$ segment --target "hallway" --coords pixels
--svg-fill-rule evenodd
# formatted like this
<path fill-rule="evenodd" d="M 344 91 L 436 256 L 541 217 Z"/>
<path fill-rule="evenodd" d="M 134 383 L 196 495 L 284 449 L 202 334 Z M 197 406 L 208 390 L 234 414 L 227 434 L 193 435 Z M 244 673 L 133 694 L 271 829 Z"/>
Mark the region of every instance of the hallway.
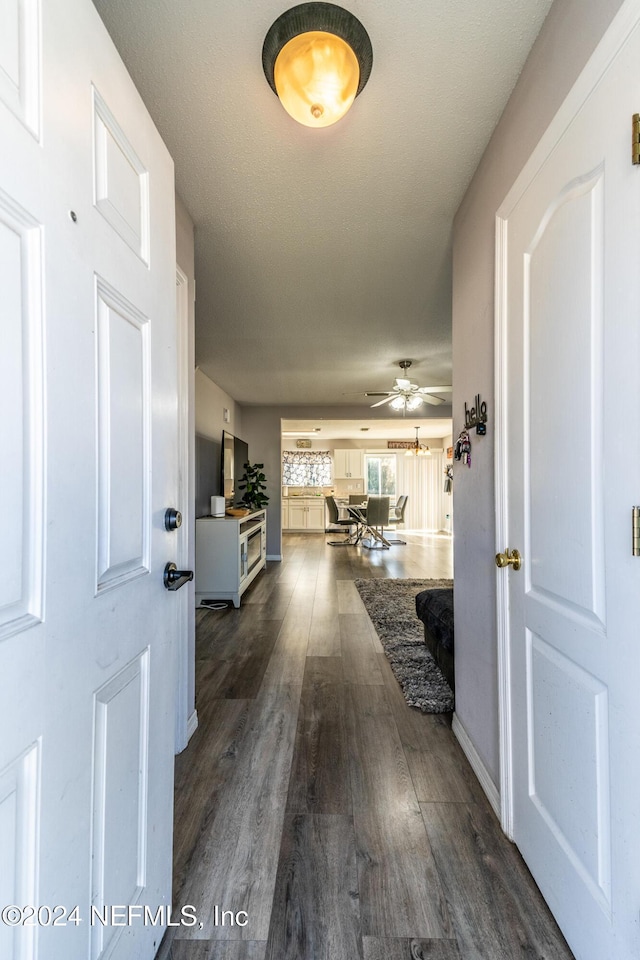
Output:
<path fill-rule="evenodd" d="M 408 545 L 381 552 L 327 546 L 325 534 L 285 534 L 283 563 L 271 563 L 246 594 L 240 610 L 198 611 L 196 679 L 199 726 L 187 750 L 177 758 L 173 914 L 192 904 L 199 923 L 172 928 L 157 956 L 162 960 L 508 960 L 518 957 L 571 960 L 571 955 L 515 848 L 506 840 L 444 716 L 424 715 L 406 705 L 352 581 L 360 577 L 440 578 L 452 575 L 451 540 L 429 535 L 407 534 Z"/>

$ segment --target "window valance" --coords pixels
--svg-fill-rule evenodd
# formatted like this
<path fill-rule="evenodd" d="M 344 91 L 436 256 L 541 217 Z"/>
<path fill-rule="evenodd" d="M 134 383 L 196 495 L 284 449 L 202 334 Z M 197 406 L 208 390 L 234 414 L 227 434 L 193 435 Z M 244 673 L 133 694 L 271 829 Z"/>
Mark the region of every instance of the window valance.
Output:
<path fill-rule="evenodd" d="M 283 485 L 292 486 L 322 486 L 331 484 L 332 461 L 329 451 L 283 451 Z"/>

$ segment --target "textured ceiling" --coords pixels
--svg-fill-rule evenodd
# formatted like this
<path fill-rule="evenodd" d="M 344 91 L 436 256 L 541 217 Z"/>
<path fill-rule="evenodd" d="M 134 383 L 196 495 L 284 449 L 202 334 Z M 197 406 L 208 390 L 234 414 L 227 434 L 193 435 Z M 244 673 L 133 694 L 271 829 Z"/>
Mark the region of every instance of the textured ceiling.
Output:
<path fill-rule="evenodd" d="M 177 188 L 196 225 L 196 360 L 202 371 L 242 404 L 368 404 L 363 391 L 391 389 L 401 358 L 412 358 L 411 378 L 422 386 L 451 382 L 451 278 L 450 245 L 452 219 L 547 12 L 552 0 L 353 0 L 348 7 L 363 22 L 372 40 L 374 56 L 370 80 L 348 115 L 334 126 L 317 131 L 296 124 L 285 112 L 265 80 L 261 63 L 262 42 L 271 23 L 287 8 L 280 0 L 188 0 L 94 0 L 174 159 Z"/>

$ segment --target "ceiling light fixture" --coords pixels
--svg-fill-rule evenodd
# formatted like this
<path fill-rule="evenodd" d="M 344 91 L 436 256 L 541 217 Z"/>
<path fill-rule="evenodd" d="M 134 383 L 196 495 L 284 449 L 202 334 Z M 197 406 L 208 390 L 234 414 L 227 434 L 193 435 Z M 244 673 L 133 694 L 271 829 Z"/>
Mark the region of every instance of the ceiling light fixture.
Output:
<path fill-rule="evenodd" d="M 416 437 L 411 446 L 406 451 L 405 456 L 431 456 L 431 452 L 428 446 L 425 445 L 420 442 L 418 436 L 419 426 L 415 426 Z"/>
<path fill-rule="evenodd" d="M 423 399 L 420 395 L 414 394 L 408 394 L 404 393 L 399 395 L 393 399 L 390 403 L 391 408 L 398 410 L 416 411 L 423 403 Z"/>
<path fill-rule="evenodd" d="M 326 127 L 338 121 L 349 109 L 368 81 L 372 66 L 372 46 L 367 32 L 358 19 L 342 7 L 326 2 L 307 2 L 294 7 L 282 14 L 270 27 L 263 44 L 262 59 L 265 76 L 287 112 L 301 124 L 311 127 Z"/>

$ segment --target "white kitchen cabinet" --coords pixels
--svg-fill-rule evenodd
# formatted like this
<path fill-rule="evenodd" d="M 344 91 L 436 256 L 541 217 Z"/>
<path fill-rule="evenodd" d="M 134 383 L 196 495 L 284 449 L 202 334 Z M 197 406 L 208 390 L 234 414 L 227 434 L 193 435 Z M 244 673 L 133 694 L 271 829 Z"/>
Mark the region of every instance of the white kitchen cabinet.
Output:
<path fill-rule="evenodd" d="M 288 525 L 285 529 L 299 532 L 312 531 L 325 531 L 325 502 L 324 497 L 297 497 L 288 499 L 287 509 Z"/>
<path fill-rule="evenodd" d="M 298 499 L 294 502 L 290 502 L 289 507 L 289 530 L 297 530 L 306 529 L 306 523 L 307 509 L 306 502 L 301 499 Z"/>
<path fill-rule="evenodd" d="M 337 449 L 334 450 L 334 479 L 362 479 L 364 476 L 364 451 L 356 449 Z"/>
<path fill-rule="evenodd" d="M 281 504 L 281 529 L 285 530 L 289 529 L 289 502 L 287 498 L 283 498 Z"/>
<path fill-rule="evenodd" d="M 325 531 L 325 505 L 324 498 L 320 499 L 322 500 L 307 504 L 307 530 Z"/>

